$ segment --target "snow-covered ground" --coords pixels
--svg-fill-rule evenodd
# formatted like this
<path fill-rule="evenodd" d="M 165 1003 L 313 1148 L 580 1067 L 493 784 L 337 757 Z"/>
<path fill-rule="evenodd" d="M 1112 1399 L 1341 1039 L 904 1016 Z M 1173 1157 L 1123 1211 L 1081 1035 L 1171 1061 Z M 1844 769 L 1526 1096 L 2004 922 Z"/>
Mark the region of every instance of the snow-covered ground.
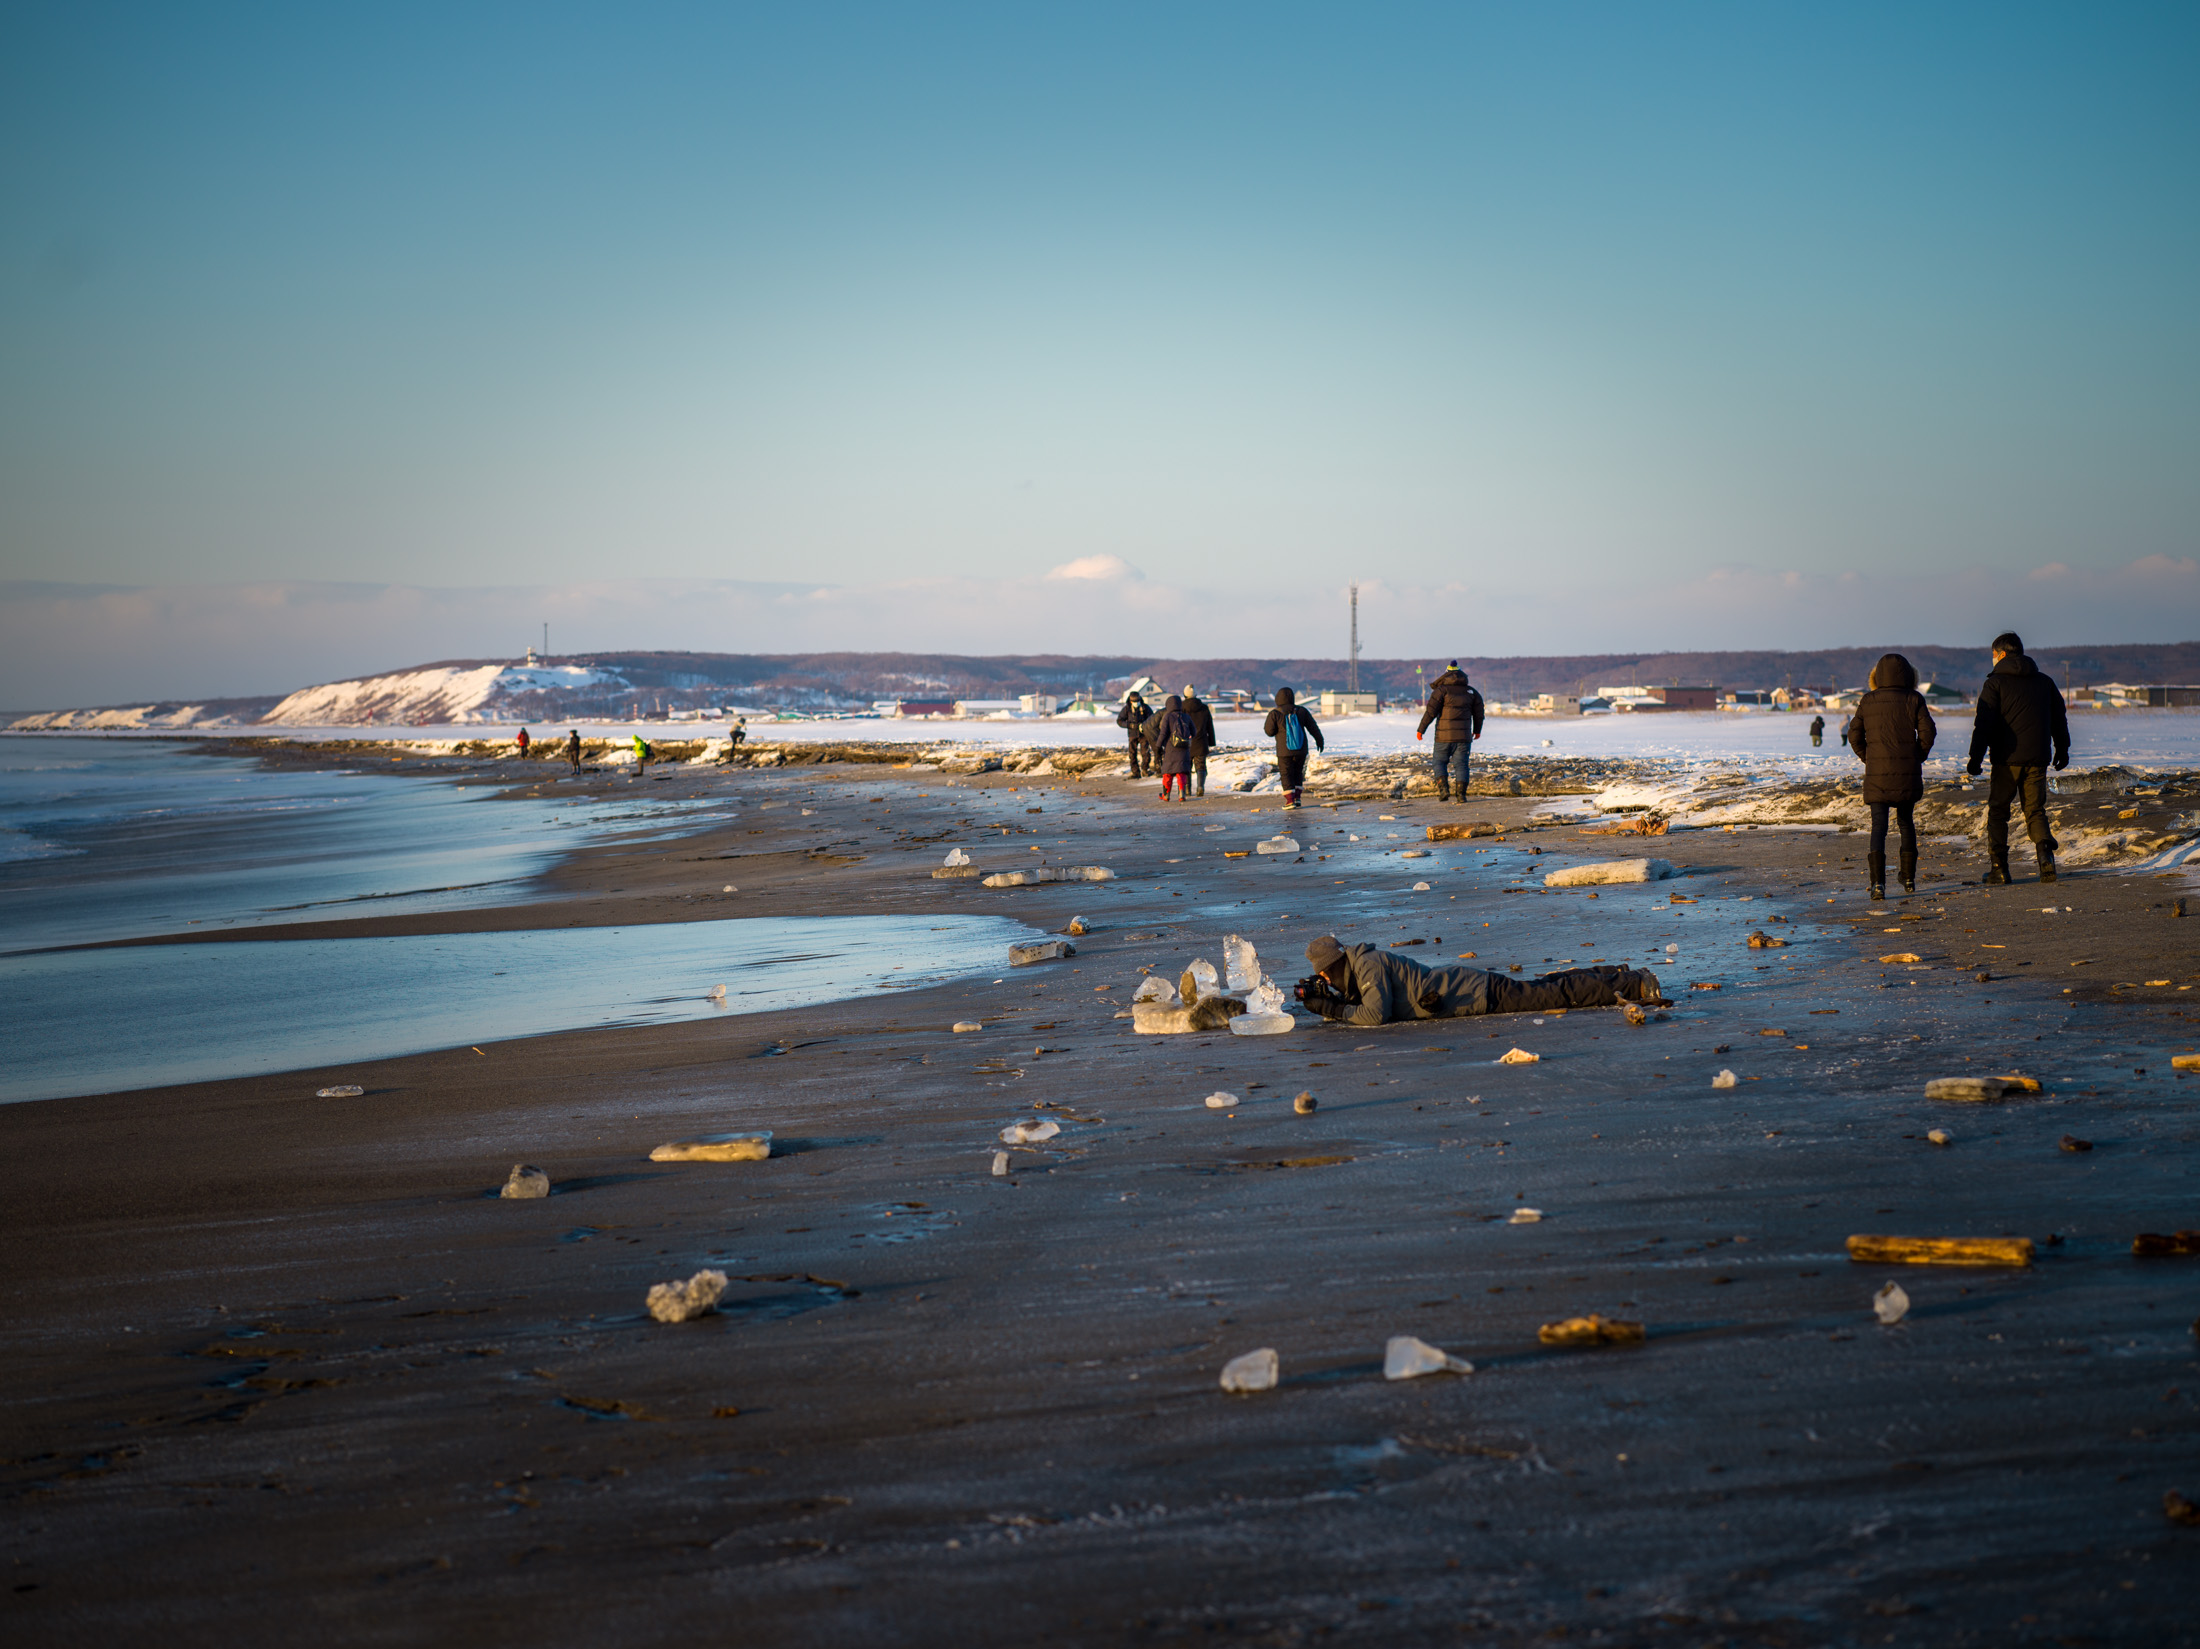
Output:
<path fill-rule="evenodd" d="M 485 666 L 468 669 L 454 667 L 416 670 L 313 687 L 291 694 L 266 715 L 266 724 L 299 727 L 355 726 L 370 719 L 401 722 L 418 715 L 436 715 L 459 727 L 484 720 L 484 708 L 509 694 L 550 689 L 576 690 L 606 684 L 625 685 L 622 677 L 583 666 Z"/>

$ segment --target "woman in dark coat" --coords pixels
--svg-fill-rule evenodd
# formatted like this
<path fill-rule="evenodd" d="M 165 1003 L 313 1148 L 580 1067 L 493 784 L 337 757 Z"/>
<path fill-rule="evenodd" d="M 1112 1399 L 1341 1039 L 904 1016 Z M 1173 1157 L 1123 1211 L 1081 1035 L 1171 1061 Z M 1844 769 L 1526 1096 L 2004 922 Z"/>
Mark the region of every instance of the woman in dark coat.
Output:
<path fill-rule="evenodd" d="M 1296 704 L 1293 689 L 1280 687 L 1275 694 L 1275 706 L 1265 719 L 1264 733 L 1276 741 L 1277 760 L 1285 808 L 1298 808 L 1310 749 L 1325 748 L 1322 734 L 1312 714 Z"/>
<path fill-rule="evenodd" d="M 1163 783 L 1161 799 L 1169 801 L 1172 785 L 1177 789 L 1179 799 L 1189 799 L 1189 776 L 1191 768 L 1191 742 L 1195 730 L 1192 720 L 1183 710 L 1178 695 L 1170 695 L 1149 729 Z"/>
<path fill-rule="evenodd" d="M 1904 893 L 1915 894 L 1917 843 L 1913 809 L 1923 795 L 1922 768 L 1938 733 L 1924 698 L 1916 690 L 1916 672 L 1905 656 L 1890 653 L 1882 658 L 1872 672 L 1868 691 L 1859 702 L 1848 731 L 1849 748 L 1865 762 L 1864 799 L 1871 809 L 1872 830 L 1868 859 L 1871 898 L 1884 899 L 1888 809 L 1894 808 L 1900 831 L 1899 879 Z"/>

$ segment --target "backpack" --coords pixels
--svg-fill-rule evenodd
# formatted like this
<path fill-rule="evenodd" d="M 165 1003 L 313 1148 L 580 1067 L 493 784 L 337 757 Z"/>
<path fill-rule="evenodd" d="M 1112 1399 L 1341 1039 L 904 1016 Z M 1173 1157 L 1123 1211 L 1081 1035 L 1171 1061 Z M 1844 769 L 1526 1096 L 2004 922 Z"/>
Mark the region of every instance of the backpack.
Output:
<path fill-rule="evenodd" d="M 1306 737 L 1298 708 L 1294 706 L 1285 719 L 1283 730 L 1283 737 L 1285 748 L 1292 751 L 1303 751 L 1306 747 Z"/>

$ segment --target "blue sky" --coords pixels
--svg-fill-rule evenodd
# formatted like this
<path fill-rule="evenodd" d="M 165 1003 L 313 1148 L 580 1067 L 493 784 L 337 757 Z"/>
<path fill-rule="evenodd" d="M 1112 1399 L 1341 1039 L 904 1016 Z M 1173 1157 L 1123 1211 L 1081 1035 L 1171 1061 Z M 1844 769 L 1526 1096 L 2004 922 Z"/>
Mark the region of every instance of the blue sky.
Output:
<path fill-rule="evenodd" d="M 1370 651 L 1530 652 L 1959 640 L 2012 623 L 2082 641 L 2186 639 L 2200 629 L 2200 12 L 2188 7 L 1645 5 L 1445 6 L 21 6 L 0 17 L 0 570 L 0 633 L 45 638 L 87 672 L 157 656 L 182 693 L 289 686 L 290 656 L 190 622 L 243 586 L 352 669 L 517 648 L 553 609 L 566 645 L 1295 652 L 1339 632 L 1343 583 L 1364 581 Z M 340 586 L 397 587 L 417 620 L 362 634 Z M 41 583 L 161 591 L 158 627 Z"/>

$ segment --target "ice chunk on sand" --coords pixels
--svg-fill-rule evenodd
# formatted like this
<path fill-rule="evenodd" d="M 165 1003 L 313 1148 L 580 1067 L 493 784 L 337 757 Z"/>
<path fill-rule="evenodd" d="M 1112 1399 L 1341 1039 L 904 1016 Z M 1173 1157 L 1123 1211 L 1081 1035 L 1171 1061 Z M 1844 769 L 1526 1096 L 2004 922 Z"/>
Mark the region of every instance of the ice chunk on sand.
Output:
<path fill-rule="evenodd" d="M 1236 933 L 1225 936 L 1224 945 L 1227 986 L 1233 992 L 1252 991 L 1261 984 L 1262 977 L 1255 948 L 1249 941 Z"/>
<path fill-rule="evenodd" d="M 1722 1069 L 1713 1077 L 1712 1086 L 1716 1089 L 1730 1089 L 1736 1086 L 1738 1080 L 1735 1073 L 1730 1069 Z"/>
<path fill-rule="evenodd" d="M 1401 1335 L 1389 1338 L 1386 1344 L 1383 1373 L 1387 1380 L 1403 1380 L 1438 1372 L 1473 1373 L 1473 1365 L 1412 1336 Z"/>
<path fill-rule="evenodd" d="M 1229 1360 L 1221 1371 L 1220 1384 L 1222 1391 L 1237 1393 L 1270 1390 L 1277 1384 L 1279 1373 L 1279 1356 L 1273 1348 L 1262 1348 Z"/>
<path fill-rule="evenodd" d="M 1431 891 L 1431 884 L 1426 881 L 1420 881 L 1412 885 L 1412 891 Z"/>
<path fill-rule="evenodd" d="M 948 867 L 960 867 L 969 865 L 971 860 L 968 854 L 958 846 L 950 850 L 943 860 L 943 864 Z"/>
<path fill-rule="evenodd" d="M 974 1033 L 982 1031 L 983 1027 L 981 1023 L 973 1021 L 958 1021 L 953 1024 L 952 1032 L 958 1034 Z"/>
<path fill-rule="evenodd" d="M 723 984 L 714 984 L 706 994 L 709 999 L 722 1000 L 727 996 L 727 987 Z"/>
<path fill-rule="evenodd" d="M 1033 943 L 1010 946 L 1009 957 L 1011 966 L 1022 967 L 1049 960 L 1063 959 L 1076 955 L 1075 946 L 1062 939 L 1051 939 Z"/>
<path fill-rule="evenodd" d="M 1205 1103 L 1208 1109 L 1227 1109 L 1235 1107 L 1239 1102 L 1237 1095 L 1224 1091 L 1218 1091 L 1206 1097 Z"/>
<path fill-rule="evenodd" d="M 316 1091 L 316 1097 L 325 1098 L 355 1098 L 363 1096 L 365 1089 L 358 1085 L 343 1084 L 324 1087 Z"/>
<path fill-rule="evenodd" d="M 515 1165 L 500 1193 L 501 1198 L 518 1200 L 546 1198 L 550 1193 L 551 1183 L 545 1171 L 531 1165 Z"/>
<path fill-rule="evenodd" d="M 1010 1159 L 1007 1152 L 998 1150 L 993 1153 L 991 1173 L 997 1177 L 1006 1177 L 1010 1171 Z"/>
<path fill-rule="evenodd" d="M 1873 1309 L 1879 1321 L 1886 1326 L 1899 1322 L 1906 1315 L 1911 1303 L 1908 1295 L 1897 1282 L 1889 1281 L 1878 1291 L 1873 1300 Z"/>
<path fill-rule="evenodd" d="M 1541 1210 L 1530 1207 L 1521 1206 L 1513 1209 L 1508 1220 L 1509 1224 L 1517 1225 L 1538 1223 L 1544 1218 Z"/>
<path fill-rule="evenodd" d="M 1642 858 L 1596 862 L 1566 867 L 1549 873 L 1544 878 L 1544 886 L 1563 887 L 1646 882 L 1668 878 L 1675 874 L 1675 867 L 1667 860 Z"/>
<path fill-rule="evenodd" d="M 1134 1003 L 1153 1001 L 1172 1006 L 1179 1004 L 1176 990 L 1158 975 L 1149 975 L 1139 985 L 1132 998 Z"/>
<path fill-rule="evenodd" d="M 652 1286 L 647 1297 L 647 1306 L 652 1317 L 659 1322 L 671 1324 L 683 1322 L 712 1311 L 728 1284 L 726 1273 L 716 1270 L 702 1270 L 683 1282 L 660 1283 Z"/>
<path fill-rule="evenodd" d="M 1114 879 L 1113 870 L 1100 866 L 1063 866 L 994 874 L 983 878 L 981 885 L 988 888 L 999 888 L 1067 882 L 1100 882 Z"/>
<path fill-rule="evenodd" d="M 1521 1064 L 1539 1062 L 1539 1055 L 1515 1047 L 1500 1056 L 1498 1062 L 1509 1064 Z"/>
<path fill-rule="evenodd" d="M 1220 982 L 1215 966 L 1204 959 L 1195 959 L 1185 971 L 1184 978 L 1179 983 L 1180 996 L 1187 1005 L 1217 994 Z"/>
<path fill-rule="evenodd" d="M 1292 1015 L 1281 1012 L 1261 1014 L 1251 1012 L 1231 1018 L 1228 1022 L 1230 1034 L 1237 1036 L 1255 1036 L 1288 1034 L 1296 1028 L 1296 1021 Z"/>
<path fill-rule="evenodd" d="M 1300 844 L 1288 835 L 1279 835 L 1256 843 L 1256 852 L 1262 855 L 1281 854 L 1295 854 L 1301 851 Z"/>
<path fill-rule="evenodd" d="M 772 1134 L 766 1130 L 740 1134 L 707 1135 L 694 1140 L 662 1144 L 651 1150 L 650 1161 L 666 1161 L 736 1162 L 767 1160 L 770 1154 Z"/>
<path fill-rule="evenodd" d="M 1042 1142 L 1061 1133 L 1059 1125 L 1051 1119 L 1025 1119 L 1012 1124 L 1001 1131 L 1000 1138 L 1005 1144 L 1026 1144 Z"/>

